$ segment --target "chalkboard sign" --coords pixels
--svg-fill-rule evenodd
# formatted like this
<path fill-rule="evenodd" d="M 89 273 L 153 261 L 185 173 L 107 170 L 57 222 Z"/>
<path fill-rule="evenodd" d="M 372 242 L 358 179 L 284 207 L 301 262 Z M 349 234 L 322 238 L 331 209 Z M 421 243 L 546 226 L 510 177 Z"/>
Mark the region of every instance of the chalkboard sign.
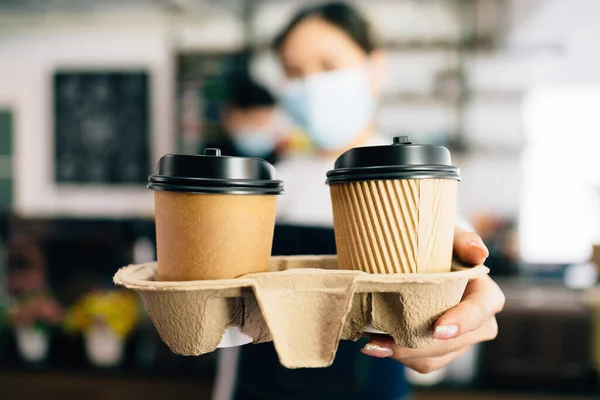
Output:
<path fill-rule="evenodd" d="M 60 71 L 54 74 L 54 111 L 55 181 L 60 184 L 118 185 L 145 184 L 152 167 L 150 163 L 150 108 L 149 77 L 147 72 L 141 71 L 110 72 L 70 71 Z"/>

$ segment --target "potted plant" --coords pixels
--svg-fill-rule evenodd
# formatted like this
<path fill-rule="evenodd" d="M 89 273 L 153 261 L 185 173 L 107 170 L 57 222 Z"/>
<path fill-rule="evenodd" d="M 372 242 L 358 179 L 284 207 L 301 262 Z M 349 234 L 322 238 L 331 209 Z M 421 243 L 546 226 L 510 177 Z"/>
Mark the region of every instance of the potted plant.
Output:
<path fill-rule="evenodd" d="M 93 365 L 100 367 L 110 367 L 118 365 L 121 361 L 123 356 L 125 338 L 134 331 L 139 319 L 140 307 L 136 296 L 132 293 L 119 290 L 112 290 L 108 291 L 92 292 L 81 296 L 70 309 L 65 320 L 67 330 L 73 333 L 82 333 L 84 337 L 85 349 L 88 358 Z"/>
<path fill-rule="evenodd" d="M 14 299 L 7 312 L 7 320 L 14 330 L 19 353 L 23 359 L 29 362 L 41 362 L 46 358 L 49 350 L 49 333 L 50 329 L 60 324 L 63 315 L 62 309 L 56 300 L 50 295 L 46 293 L 25 295 Z"/>

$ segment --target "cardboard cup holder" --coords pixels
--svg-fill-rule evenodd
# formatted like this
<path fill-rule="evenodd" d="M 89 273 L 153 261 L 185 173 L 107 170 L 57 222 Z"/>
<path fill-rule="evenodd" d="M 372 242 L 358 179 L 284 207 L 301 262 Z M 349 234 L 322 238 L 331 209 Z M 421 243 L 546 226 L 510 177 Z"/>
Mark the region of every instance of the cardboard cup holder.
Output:
<path fill-rule="evenodd" d="M 156 263 L 128 266 L 120 269 L 113 278 L 116 284 L 138 292 L 161 338 L 174 353 L 191 356 L 209 353 L 220 347 L 229 347 L 250 342 L 257 343 L 273 341 L 282 365 L 288 368 L 308 368 L 327 367 L 333 363 L 340 339 L 357 341 L 364 333 L 376 331 L 384 332 L 393 337 L 398 345 L 411 348 L 425 348 L 434 344 L 433 323 L 446 311 L 459 303 L 469 280 L 486 274 L 490 271 L 482 265 L 469 268 L 455 265 L 452 272 L 420 274 L 369 274 L 361 271 L 337 269 L 337 258 L 333 256 L 272 257 L 269 272 L 250 274 L 234 279 L 172 282 L 156 280 Z"/>

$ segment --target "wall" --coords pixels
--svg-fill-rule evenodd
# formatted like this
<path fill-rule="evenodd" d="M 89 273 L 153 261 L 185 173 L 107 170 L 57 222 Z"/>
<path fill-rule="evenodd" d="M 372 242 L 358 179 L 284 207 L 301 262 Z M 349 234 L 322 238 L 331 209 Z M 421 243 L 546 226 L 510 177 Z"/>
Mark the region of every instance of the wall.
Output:
<path fill-rule="evenodd" d="M 3 16 L 0 20 L 0 77 L 0 105 L 13 109 L 16 115 L 14 168 L 16 177 L 15 200 L 15 211 L 24 215 L 93 215 L 112 216 L 147 215 L 153 212 L 152 194 L 144 188 L 109 188 L 58 187 L 53 184 L 51 97 L 51 74 L 58 67 L 90 69 L 128 69 L 145 68 L 151 73 L 151 123 L 153 148 L 152 161 L 156 162 L 161 155 L 173 151 L 174 107 L 174 61 L 175 47 L 183 49 L 237 47 L 240 42 L 240 29 L 235 28 L 231 18 L 222 18 L 223 23 L 197 24 L 209 15 L 176 22 L 158 15 L 59 15 L 40 16 L 32 15 Z"/>
<path fill-rule="evenodd" d="M 0 49 L 0 58 L 10 61 L 3 63 L 2 77 L 20 82 L 15 106 L 19 123 L 19 130 L 16 136 L 16 211 L 24 214 L 37 213 L 102 213 L 112 209 L 124 213 L 133 212 L 137 213 L 151 210 L 152 202 L 146 192 L 135 189 L 106 190 L 106 188 L 97 188 L 93 190 L 76 188 L 58 188 L 53 185 L 50 103 L 51 89 L 50 85 L 52 72 L 56 67 L 99 68 L 149 68 L 153 85 L 159 95 L 153 97 L 151 108 L 154 119 L 153 124 L 154 159 L 169 146 L 171 102 L 164 95 L 171 92 L 171 79 L 172 75 L 170 53 L 160 32 L 144 32 L 115 29 L 110 32 L 86 28 L 75 32 L 71 31 L 11 36 L 10 45 Z"/>

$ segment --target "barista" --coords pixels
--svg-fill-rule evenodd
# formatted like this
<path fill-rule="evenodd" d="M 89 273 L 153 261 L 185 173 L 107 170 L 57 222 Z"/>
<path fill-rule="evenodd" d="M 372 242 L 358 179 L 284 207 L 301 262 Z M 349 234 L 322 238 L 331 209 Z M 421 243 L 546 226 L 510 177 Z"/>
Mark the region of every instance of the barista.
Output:
<path fill-rule="evenodd" d="M 375 42 L 365 18 L 354 8 L 344 3 L 332 3 L 303 9 L 290 21 L 274 42 L 274 49 L 282 64 L 287 80 L 282 93 L 282 106 L 295 118 L 318 149 L 314 155 L 289 158 L 278 164 L 278 176 L 286 182 L 286 195 L 281 198 L 278 207 L 278 220 L 285 223 L 333 226 L 328 187 L 324 184 L 326 173 L 340 154 L 352 147 L 389 143 L 376 133 L 375 115 L 385 69 L 385 55 Z M 504 305 L 503 293 L 492 279 L 486 276 L 469 283 L 461 303 L 438 319 L 434 328 L 434 337 L 440 340 L 434 347 L 419 350 L 399 347 L 388 337 L 374 337 L 361 348 L 350 342 L 342 342 L 334 366 L 350 365 L 349 368 L 289 371 L 278 365 L 273 350 L 262 345 L 247 346 L 242 349 L 237 399 L 338 399 L 345 398 L 368 399 L 404 399 L 408 397 L 402 369 L 403 365 L 422 373 L 432 372 L 443 367 L 467 351 L 473 344 L 494 339 L 497 334 L 496 314 Z M 454 257 L 470 264 L 482 264 L 489 254 L 479 235 L 457 226 L 454 244 Z"/>

